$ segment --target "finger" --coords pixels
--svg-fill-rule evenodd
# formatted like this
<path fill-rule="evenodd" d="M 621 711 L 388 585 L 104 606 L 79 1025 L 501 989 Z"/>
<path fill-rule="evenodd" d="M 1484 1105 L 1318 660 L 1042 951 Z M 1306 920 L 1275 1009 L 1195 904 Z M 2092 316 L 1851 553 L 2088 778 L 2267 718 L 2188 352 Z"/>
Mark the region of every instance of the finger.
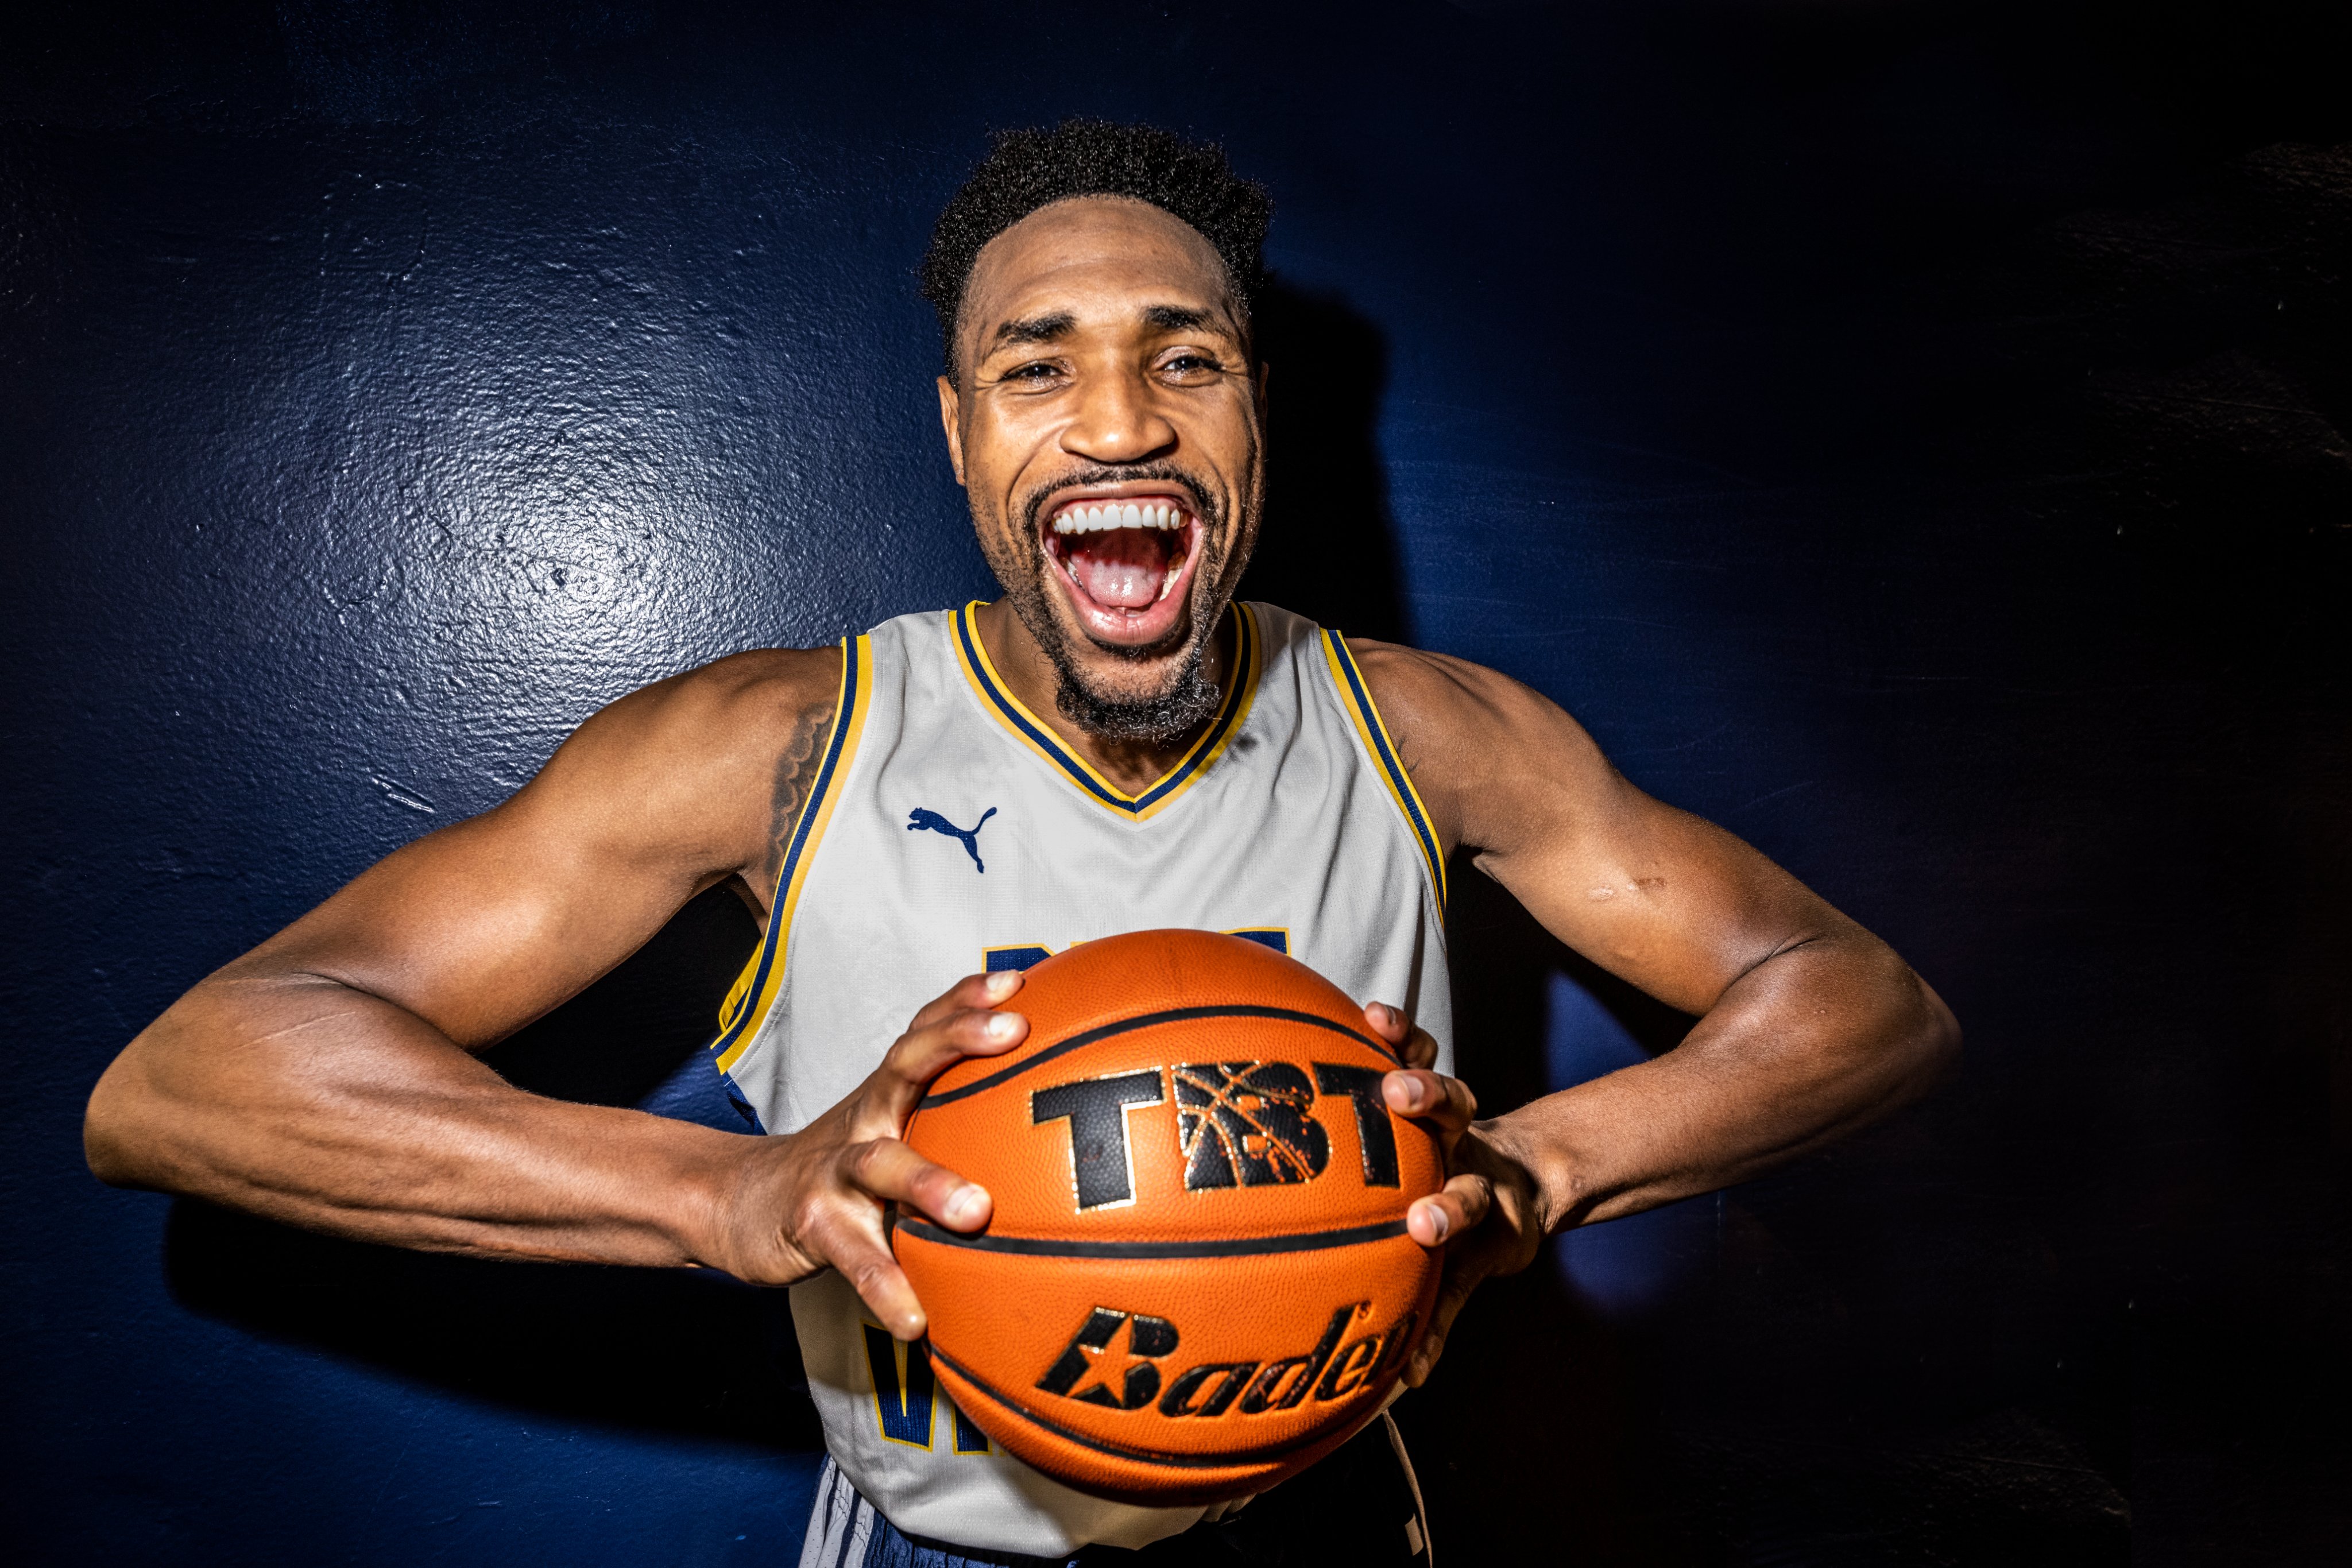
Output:
<path fill-rule="evenodd" d="M 918 1011 L 908 1026 L 910 1033 L 938 1022 L 962 1009 L 993 1008 L 1017 992 L 1025 977 L 1016 969 L 966 976 Z"/>
<path fill-rule="evenodd" d="M 832 1266 L 856 1291 L 881 1324 L 900 1341 L 912 1342 L 927 1333 L 927 1316 L 912 1287 L 883 1239 L 878 1212 L 866 1216 L 835 1215 L 806 1239 L 816 1259 Z"/>
<path fill-rule="evenodd" d="M 1416 1027 L 1402 1009 L 1382 1002 L 1366 1003 L 1363 1011 L 1368 1028 L 1380 1039 L 1391 1047 L 1407 1067 L 1431 1068 L 1437 1059 L 1437 1043 L 1428 1032 Z"/>
<path fill-rule="evenodd" d="M 910 1113 L 932 1080 L 952 1064 L 966 1058 L 997 1055 L 1020 1044 L 1029 1030 L 1028 1020 L 1021 1014 L 985 1009 L 960 1009 L 923 1028 L 912 1030 L 895 1042 L 868 1083 L 882 1090 L 881 1110 L 898 1122 Z"/>
<path fill-rule="evenodd" d="M 992 1198 L 985 1188 L 928 1159 L 897 1138 L 879 1138 L 845 1147 L 840 1157 L 839 1174 L 845 1183 L 886 1203 L 903 1203 L 953 1230 L 975 1230 L 985 1225 L 992 1211 Z"/>
<path fill-rule="evenodd" d="M 1446 1132 L 1456 1136 L 1475 1120 L 1477 1109 L 1475 1096 L 1463 1081 L 1425 1069 L 1406 1069 L 1389 1072 L 1383 1079 L 1383 1098 L 1389 1108 L 1400 1114 L 1436 1122 Z"/>
<path fill-rule="evenodd" d="M 1406 1222 L 1410 1237 L 1426 1249 L 1434 1249 L 1463 1236 L 1485 1221 L 1492 1204 L 1492 1186 L 1487 1177 L 1467 1173 L 1450 1179 L 1440 1193 L 1417 1200 L 1409 1208 Z"/>

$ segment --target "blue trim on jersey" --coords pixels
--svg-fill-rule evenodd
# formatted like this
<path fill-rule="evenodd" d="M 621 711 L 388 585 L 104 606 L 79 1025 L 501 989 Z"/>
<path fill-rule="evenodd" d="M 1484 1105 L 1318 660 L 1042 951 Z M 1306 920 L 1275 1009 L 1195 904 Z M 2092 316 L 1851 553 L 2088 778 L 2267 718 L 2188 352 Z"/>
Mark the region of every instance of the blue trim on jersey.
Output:
<path fill-rule="evenodd" d="M 1443 876 L 1444 857 L 1433 829 L 1424 815 L 1406 771 L 1391 748 L 1381 725 L 1376 720 L 1364 726 L 1364 733 L 1374 748 L 1379 761 L 1391 779 L 1394 792 L 1402 806 L 1435 878 Z M 1349 683 L 1355 702 L 1369 719 L 1378 712 L 1342 633 L 1327 628 L 1324 632 Z"/>
<path fill-rule="evenodd" d="M 788 920 L 785 894 L 816 821 L 851 733 L 859 687 L 860 638 L 849 637 L 842 640 L 843 664 L 841 690 L 836 716 L 820 772 L 803 810 L 780 869 L 757 968 L 735 1018 L 707 1049 L 717 1062 L 762 1014 L 759 1003 L 775 963 Z M 758 1133 L 766 1132 L 755 1110 L 725 1068 L 719 1071 L 727 1093 Z"/>
<path fill-rule="evenodd" d="M 1251 619 L 1235 605 L 1230 610 L 1236 628 L 1235 679 L 1213 726 L 1196 744 L 1186 764 L 1151 786 L 1142 796 L 1129 797 L 1105 785 L 1045 727 L 1031 721 L 1024 710 L 990 677 L 990 666 L 978 643 L 971 605 L 952 616 L 968 666 L 976 674 L 993 707 L 1004 721 L 1055 761 L 1075 781 L 1107 806 L 1138 816 L 1178 789 L 1217 753 L 1220 743 L 1248 697 L 1253 629 Z"/>
<path fill-rule="evenodd" d="M 745 1121 L 749 1132 L 757 1135 L 765 1135 L 767 1131 L 757 1111 L 730 1073 L 721 1069 L 719 1074 L 723 1091 L 733 1108 Z M 712 1047 L 714 1053 L 718 1048 Z"/>

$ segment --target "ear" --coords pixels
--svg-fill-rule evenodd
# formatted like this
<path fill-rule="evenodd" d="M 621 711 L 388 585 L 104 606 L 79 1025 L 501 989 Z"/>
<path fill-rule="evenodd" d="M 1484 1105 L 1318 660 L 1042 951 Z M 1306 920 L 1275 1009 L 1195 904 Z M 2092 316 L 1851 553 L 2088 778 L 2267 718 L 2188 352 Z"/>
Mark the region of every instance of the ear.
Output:
<path fill-rule="evenodd" d="M 944 374 L 937 379 L 940 417 L 952 468 L 959 486 L 965 485 L 965 471 L 961 438 L 960 395 L 953 382 Z"/>

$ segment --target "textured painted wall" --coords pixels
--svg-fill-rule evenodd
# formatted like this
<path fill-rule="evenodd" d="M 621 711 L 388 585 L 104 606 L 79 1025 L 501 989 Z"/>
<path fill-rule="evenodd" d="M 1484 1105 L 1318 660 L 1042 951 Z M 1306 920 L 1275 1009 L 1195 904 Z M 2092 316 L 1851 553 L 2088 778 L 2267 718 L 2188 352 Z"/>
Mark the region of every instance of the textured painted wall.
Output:
<path fill-rule="evenodd" d="M 288 2 L 121 21 L 69 15 L 0 46 L 0 649 L 6 682 L 5 1470 L 5 1529 L 39 1563 L 785 1562 L 795 1551 L 816 1450 L 779 1298 L 704 1279 L 474 1264 L 356 1248 L 91 1182 L 79 1162 L 79 1106 L 110 1054 L 183 988 L 398 843 L 499 800 L 602 702 L 738 647 L 812 641 L 988 590 L 935 434 L 932 327 L 910 284 L 929 220 L 995 125 L 1102 112 L 1213 133 L 1277 193 L 1273 532 L 1255 591 L 1351 629 L 1408 636 L 1525 677 L 1578 712 L 1637 782 L 1738 831 L 1897 943 L 1970 1027 L 1964 1079 L 1883 1131 L 1765 1183 L 1567 1239 L 1545 1266 L 1482 1300 L 1439 1385 L 1407 1404 L 1447 1550 L 1621 1563 L 2110 1563 L 2331 1561 L 2341 1543 L 2346 1244 L 2336 1214 L 2347 1135 L 2346 714 L 2352 127 L 2326 65 L 2344 40 L 2294 7 L 2122 12 L 1784 5 L 887 6 L 826 12 Z M 600 988 L 493 1057 L 532 1088 L 730 1123 L 694 1048 L 750 928 L 725 898 L 704 899 Z M 1468 1071 L 1496 1107 L 1670 1045 L 1682 1023 L 1558 949 L 1471 876 L 1454 915 Z"/>

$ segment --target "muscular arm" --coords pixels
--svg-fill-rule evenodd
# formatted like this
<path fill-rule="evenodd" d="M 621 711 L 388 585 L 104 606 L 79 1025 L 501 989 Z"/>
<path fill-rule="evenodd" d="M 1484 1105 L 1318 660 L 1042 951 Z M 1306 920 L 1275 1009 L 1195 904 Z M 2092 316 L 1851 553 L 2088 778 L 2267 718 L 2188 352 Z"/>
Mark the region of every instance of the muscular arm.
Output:
<path fill-rule="evenodd" d="M 958 1056 L 1004 1050 L 1026 1032 L 1018 1016 L 992 1011 L 1012 988 L 977 976 L 923 1010 L 860 1092 L 791 1138 L 749 1139 L 632 1111 L 554 1102 L 509 1086 L 474 1055 L 576 992 L 630 954 L 692 895 L 730 877 L 744 880 L 762 914 L 782 846 L 805 800 L 835 699 L 839 656 L 830 652 L 745 654 L 635 694 L 593 718 L 508 803 L 396 852 L 285 931 L 200 983 L 124 1050 L 92 1093 L 85 1125 L 89 1162 L 104 1180 L 194 1194 L 320 1229 L 415 1247 L 541 1259 L 716 1266 L 757 1281 L 785 1284 L 828 1266 L 839 1268 L 903 1338 L 921 1333 L 924 1318 L 882 1239 L 883 1203 L 905 1199 L 959 1229 L 985 1222 L 987 1195 L 914 1155 L 896 1135 L 922 1083 Z"/>
<path fill-rule="evenodd" d="M 1444 1203 L 1449 1227 L 1476 1223 L 1490 1190 L 1502 1223 L 1488 1227 L 1439 1314 L 1443 1325 L 1483 1272 L 1523 1264 L 1544 1233 L 1622 1215 L 1737 1182 L 1862 1125 L 1921 1093 L 1958 1051 L 1958 1027 L 1939 999 L 1886 946 L 1732 834 L 1646 796 L 1619 775 L 1580 727 L 1549 700 L 1504 676 L 1462 661 L 1363 642 L 1355 650 L 1446 847 L 1461 847 L 1563 942 L 1651 995 L 1700 1018 L 1685 1040 L 1664 1056 L 1549 1096 L 1471 1128 L 1459 1161 L 1476 1196 Z M 1462 1089 L 1425 1075 L 1422 1110 L 1452 1092 L 1459 1121 L 1469 1117 Z"/>
<path fill-rule="evenodd" d="M 286 930 L 203 981 L 131 1042 L 100 1081 L 88 1111 L 86 1142 L 92 1168 L 106 1180 L 192 1193 L 319 1228 L 422 1247 L 634 1263 L 714 1262 L 708 1236 L 740 1139 L 625 1110 L 566 1104 L 516 1091 L 473 1055 L 583 988 L 638 946 L 697 892 L 770 861 L 777 811 L 794 806 L 795 764 L 830 715 L 835 654 L 750 654 L 635 693 L 589 721 L 527 787 L 500 807 L 397 851 Z"/>

